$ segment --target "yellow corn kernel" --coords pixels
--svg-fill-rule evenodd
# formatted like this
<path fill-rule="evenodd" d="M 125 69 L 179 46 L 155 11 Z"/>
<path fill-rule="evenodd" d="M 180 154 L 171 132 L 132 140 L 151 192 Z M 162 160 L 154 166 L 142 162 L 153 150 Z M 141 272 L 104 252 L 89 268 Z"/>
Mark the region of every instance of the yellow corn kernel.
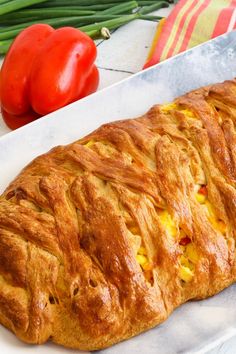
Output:
<path fill-rule="evenodd" d="M 193 263 L 194 263 L 194 264 L 198 262 L 199 258 L 199 256 L 194 245 L 191 243 L 189 243 L 186 247 L 185 253 L 187 258 Z"/>
<path fill-rule="evenodd" d="M 190 282 L 192 279 L 194 275 L 192 271 L 189 268 L 182 265 L 180 267 L 180 277 L 183 281 L 188 282 Z"/>
<path fill-rule="evenodd" d="M 95 142 L 93 139 L 89 141 L 83 146 L 89 147 L 92 146 Z"/>
<path fill-rule="evenodd" d="M 200 193 L 196 193 L 195 196 L 196 200 L 201 204 L 205 204 L 207 197 L 204 195 Z"/>
<path fill-rule="evenodd" d="M 146 256 L 137 254 L 136 257 L 137 262 L 138 262 L 143 268 L 144 264 L 148 263 L 147 257 Z"/>
<path fill-rule="evenodd" d="M 145 255 L 146 257 L 147 253 L 146 248 L 142 246 L 141 246 L 138 251 L 138 254 L 143 255 Z"/>
<path fill-rule="evenodd" d="M 171 216 L 167 211 L 168 210 L 164 210 L 159 213 L 160 218 L 161 222 L 165 228 L 168 233 L 169 234 L 174 237 L 177 235 L 177 231 L 175 225 L 175 224 Z"/>
<path fill-rule="evenodd" d="M 177 109 L 177 105 L 174 103 L 168 103 L 170 104 L 166 104 L 161 106 L 161 110 L 164 112 L 167 112 L 174 109 Z"/>

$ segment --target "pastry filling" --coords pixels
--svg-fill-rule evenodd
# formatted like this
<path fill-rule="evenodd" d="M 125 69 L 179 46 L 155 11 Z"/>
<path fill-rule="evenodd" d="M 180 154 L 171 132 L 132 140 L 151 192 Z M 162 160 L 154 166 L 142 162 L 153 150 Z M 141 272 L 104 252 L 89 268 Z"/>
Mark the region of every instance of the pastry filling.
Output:
<path fill-rule="evenodd" d="M 170 112 L 172 110 L 177 110 L 184 114 L 187 117 L 192 118 L 196 118 L 196 117 L 193 112 L 189 109 L 186 109 L 175 103 L 169 103 L 171 104 L 166 104 L 161 106 L 161 110 L 163 114 Z"/>
<path fill-rule="evenodd" d="M 168 235 L 174 238 L 177 234 L 177 229 L 175 225 L 174 221 L 172 217 L 168 211 L 164 209 L 165 210 L 160 209 L 160 210 L 158 213 L 161 222 L 166 231 L 167 231 Z"/>
<path fill-rule="evenodd" d="M 191 281 L 194 276 L 195 266 L 199 259 L 196 248 L 190 238 L 186 235 L 182 229 L 178 230 L 171 214 L 165 209 L 158 209 L 158 213 L 160 221 L 170 238 L 175 239 L 179 236 L 180 241 L 179 242 L 181 253 L 178 260 L 179 262 L 179 275 L 181 280 L 186 283 Z M 142 270 L 146 279 L 149 283 L 153 283 L 152 264 L 148 258 L 147 251 L 142 241 L 142 237 L 140 235 L 140 231 L 137 225 L 133 223 L 128 223 L 127 227 L 129 231 L 129 237 L 136 259 Z M 218 218 L 211 203 L 208 198 L 207 187 L 206 185 L 198 185 L 196 189 L 197 191 L 195 195 L 196 201 L 205 208 L 210 222 L 212 224 L 213 228 L 224 234 L 226 233 L 226 225 L 222 220 Z M 187 116 L 193 118 L 194 118 L 194 114 L 189 109 L 181 109 L 175 102 L 170 104 L 164 105 L 161 107 L 162 113 L 167 113 L 172 110 L 177 109 Z M 93 148 L 95 144 L 101 144 L 107 146 L 108 148 L 112 147 L 109 142 L 103 141 L 97 142 L 93 138 L 84 145 L 89 148 Z"/>
<path fill-rule="evenodd" d="M 199 258 L 195 245 L 194 245 L 189 237 L 184 234 L 181 229 L 181 231 L 182 237 L 179 242 L 182 253 L 179 259 L 180 265 L 180 276 L 181 280 L 185 282 L 189 282 L 193 279 L 195 268 L 195 264 L 198 262 Z"/>
<path fill-rule="evenodd" d="M 153 269 L 152 265 L 148 258 L 147 251 L 142 241 L 142 239 L 140 235 L 140 231 L 138 227 L 134 224 L 130 224 L 126 225 L 129 231 L 129 238 L 132 246 L 133 252 L 134 250 L 136 260 L 140 266 L 144 274 L 145 278 L 149 283 L 153 283 L 152 269 Z"/>
<path fill-rule="evenodd" d="M 185 282 L 191 281 L 194 275 L 195 264 L 198 260 L 198 256 L 195 247 L 188 236 L 184 233 L 182 229 L 179 230 L 180 239 L 179 243 L 181 251 L 181 254 L 179 258 L 179 275 L 181 280 Z M 171 238 L 176 239 L 178 234 L 178 231 L 174 221 L 170 213 L 166 210 L 160 210 L 158 213 L 161 223 L 165 229 L 167 233 Z"/>
<path fill-rule="evenodd" d="M 213 227 L 215 229 L 224 235 L 226 234 L 226 225 L 223 220 L 222 220 L 217 216 L 213 206 L 210 202 L 208 198 L 207 186 L 205 185 L 203 185 L 199 187 L 198 191 L 195 196 L 197 201 L 202 205 L 203 205 L 207 213 L 208 219 L 211 224 Z"/>
<path fill-rule="evenodd" d="M 136 257 L 136 259 L 139 264 L 144 271 L 148 271 L 152 270 L 152 268 L 151 264 L 148 259 L 147 255 L 147 251 L 145 247 L 143 246 L 141 246 L 138 250 Z"/>
<path fill-rule="evenodd" d="M 93 145 L 94 145 L 95 141 L 96 140 L 92 139 L 90 140 L 85 144 L 83 145 L 89 148 Z"/>
<path fill-rule="evenodd" d="M 97 141 L 94 139 L 92 139 L 87 142 L 88 143 L 82 144 L 86 147 L 95 151 L 99 151 L 101 153 L 106 153 L 106 155 L 111 156 L 117 151 L 112 143 L 108 142 L 110 141 L 102 140 Z"/>
<path fill-rule="evenodd" d="M 144 274 L 146 280 L 151 284 L 153 284 L 153 276 L 152 272 L 153 268 L 151 262 L 149 261 L 146 248 L 142 245 L 138 250 L 137 254 L 136 255 L 136 259 L 140 266 Z"/>
<path fill-rule="evenodd" d="M 182 229 L 180 229 L 180 246 L 182 253 L 179 259 L 180 263 L 180 278 L 185 282 L 190 282 L 193 278 L 194 274 L 195 266 L 199 259 L 199 255 L 198 254 L 195 246 L 192 242 L 190 238 L 184 233 Z M 220 232 L 224 235 L 226 234 L 226 224 L 222 220 L 218 218 L 215 212 L 213 207 L 208 198 L 207 185 L 201 185 L 203 186 L 198 186 L 197 191 L 195 195 L 196 200 L 205 208 L 208 216 L 208 218 L 214 229 Z"/>

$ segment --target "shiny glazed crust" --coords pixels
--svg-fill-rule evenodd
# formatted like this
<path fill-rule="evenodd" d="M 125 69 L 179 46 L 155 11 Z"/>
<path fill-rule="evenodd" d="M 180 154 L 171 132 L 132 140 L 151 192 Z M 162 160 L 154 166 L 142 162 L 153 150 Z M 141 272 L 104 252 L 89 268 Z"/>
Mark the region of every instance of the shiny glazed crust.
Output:
<path fill-rule="evenodd" d="M 191 92 L 177 99 L 173 105 L 156 105 L 140 118 L 121 121 L 104 125 L 88 136 L 65 147 L 56 147 L 48 153 L 37 158 L 21 172 L 0 198 L 0 322 L 12 331 L 22 340 L 29 343 L 43 343 L 49 339 L 64 346 L 86 350 L 100 349 L 135 335 L 164 321 L 176 307 L 190 299 L 202 299 L 217 293 L 236 280 L 235 254 L 236 206 L 236 135 L 234 126 L 236 119 L 236 81 L 229 81 Z M 202 195 L 200 188 L 205 188 Z"/>

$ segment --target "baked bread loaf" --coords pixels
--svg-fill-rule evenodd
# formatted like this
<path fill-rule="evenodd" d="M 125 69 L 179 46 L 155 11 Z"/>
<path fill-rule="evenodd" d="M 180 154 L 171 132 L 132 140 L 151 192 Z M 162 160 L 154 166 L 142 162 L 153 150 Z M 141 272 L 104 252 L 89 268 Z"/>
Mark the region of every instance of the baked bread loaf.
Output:
<path fill-rule="evenodd" d="M 156 105 L 143 117 L 106 124 L 88 136 L 67 146 L 60 146 L 37 158 L 22 171 L 0 198 L 0 322 L 12 331 L 22 340 L 29 343 L 43 343 L 49 339 L 64 346 L 86 350 L 93 350 L 106 347 L 144 331 L 164 321 L 176 307 L 190 299 L 202 299 L 217 293 L 236 280 L 235 250 L 236 224 L 236 135 L 234 125 L 236 121 L 236 80 L 202 88 L 187 94 L 168 105 Z"/>

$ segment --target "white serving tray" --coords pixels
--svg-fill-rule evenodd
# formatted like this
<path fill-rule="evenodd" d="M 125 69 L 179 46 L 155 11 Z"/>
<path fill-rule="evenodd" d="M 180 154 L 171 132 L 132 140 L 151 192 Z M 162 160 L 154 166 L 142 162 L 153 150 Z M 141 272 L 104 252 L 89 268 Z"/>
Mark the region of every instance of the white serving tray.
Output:
<path fill-rule="evenodd" d="M 56 145 L 69 143 L 85 135 L 104 123 L 120 119 L 141 115 L 154 104 L 171 101 L 173 98 L 198 87 L 236 77 L 236 32 L 231 32 L 168 60 L 154 67 L 139 73 L 121 82 L 70 105 L 26 126 L 0 138 L 0 164 L 1 168 L 0 181 L 0 193 L 4 190 L 10 181 L 19 173 L 21 169 L 36 156 L 45 152 Z M 205 353 L 215 346 L 236 334 L 236 286 L 232 286 L 226 290 L 210 299 L 197 302 L 190 302 L 178 308 L 165 323 L 141 335 L 100 352 L 100 354 L 114 354 L 118 353 L 129 354 L 152 354 Z M 74 350 L 70 350 L 51 344 L 47 344 L 40 346 L 30 346 L 20 342 L 8 331 L 0 326 L 0 354 L 20 354 L 35 353 L 39 354 L 72 353 L 82 353 Z"/>

